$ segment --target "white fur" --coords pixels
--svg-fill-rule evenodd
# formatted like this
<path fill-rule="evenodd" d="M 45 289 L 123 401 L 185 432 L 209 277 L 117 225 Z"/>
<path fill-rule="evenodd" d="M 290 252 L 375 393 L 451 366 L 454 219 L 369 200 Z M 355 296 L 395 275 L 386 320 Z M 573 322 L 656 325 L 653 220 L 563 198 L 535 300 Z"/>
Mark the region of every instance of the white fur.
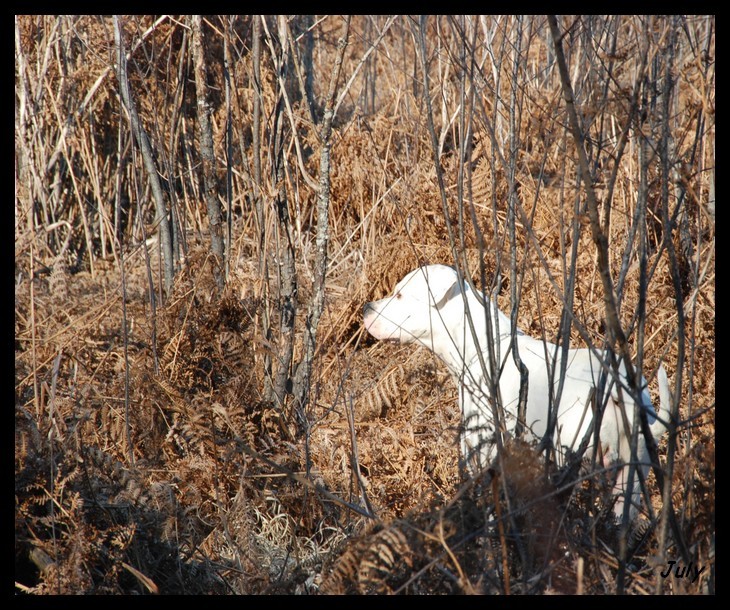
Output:
<path fill-rule="evenodd" d="M 399 282 L 392 296 L 366 304 L 364 308 L 364 326 L 377 339 L 421 344 L 430 349 L 444 361 L 458 385 L 464 426 L 461 442 L 463 459 L 474 472 L 491 463 L 496 455 L 494 408 L 499 403 L 503 407 L 505 430 L 512 432 L 516 423 L 520 384 L 520 375 L 511 352 L 511 323 L 489 298 L 486 309 L 465 281 L 460 283 L 455 269 L 444 265 L 430 265 L 413 270 Z M 631 399 L 624 366 L 620 366 L 618 384 L 610 366 L 602 363 L 597 353 L 588 349 L 570 349 L 558 411 L 555 444 L 561 454 L 566 449 L 577 450 L 587 431 L 592 418 L 591 396 L 597 392 L 604 394 L 603 401 L 592 401 L 596 405 L 605 404 L 601 423 L 599 456 L 604 466 L 619 465 L 614 491 L 617 498 L 613 511 L 619 517 L 622 513 L 631 452 L 630 441 L 636 403 Z M 526 426 L 536 438 L 542 438 L 546 429 L 549 409 L 550 377 L 549 368 L 555 368 L 553 390 L 557 392 L 561 357 L 554 344 L 529 337 L 517 329 L 515 335 L 520 358 L 529 372 Z M 497 383 L 501 402 L 493 400 L 487 373 L 500 368 L 491 366 L 487 340 L 488 318 L 492 327 L 494 358 L 503 368 Z M 641 405 L 645 408 L 652 433 L 656 437 L 666 429 L 653 408 L 646 387 L 646 381 L 642 379 Z M 670 394 L 666 374 L 661 366 L 658 373 L 661 419 L 668 422 Z M 650 467 L 650 459 L 643 435 L 639 432 L 635 459 L 645 479 Z M 630 514 L 634 518 L 641 499 L 640 479 L 635 471 Z M 592 455 L 592 437 L 585 456 Z M 468 322 L 467 310 L 473 323 L 473 328 Z"/>

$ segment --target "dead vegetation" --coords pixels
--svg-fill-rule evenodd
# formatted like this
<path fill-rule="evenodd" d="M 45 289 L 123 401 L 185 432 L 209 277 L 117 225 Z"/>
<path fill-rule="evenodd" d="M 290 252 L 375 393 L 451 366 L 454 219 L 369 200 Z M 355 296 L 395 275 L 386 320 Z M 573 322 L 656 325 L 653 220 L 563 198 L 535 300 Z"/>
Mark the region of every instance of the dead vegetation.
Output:
<path fill-rule="evenodd" d="M 602 345 L 606 314 L 596 249 L 589 230 L 574 141 L 569 134 L 550 30 L 544 17 L 353 17 L 347 31 L 341 16 L 203 18 L 204 56 L 192 58 L 192 20 L 187 16 L 121 17 L 131 95 L 154 153 L 173 237 L 172 251 L 159 238 L 151 183 L 119 91 L 112 18 L 20 16 L 16 17 L 15 382 L 15 579 L 18 592 L 107 594 L 686 593 L 714 593 L 715 488 L 714 93 L 715 20 L 711 17 L 566 17 L 559 20 L 605 235 L 622 327 L 656 397 L 653 375 L 662 361 L 677 392 L 678 426 L 658 447 L 666 491 L 651 476 L 646 485 L 650 511 L 630 534 L 612 522 L 600 476 L 571 477 L 523 440 L 511 439 L 493 469 L 475 481 L 459 473 L 457 391 L 445 368 L 424 350 L 373 342 L 361 328 L 363 303 L 386 295 L 403 275 L 422 262 L 457 264 L 500 303 L 530 335 Z M 347 41 L 333 107 L 323 310 L 316 326 L 318 224 L 326 95 L 346 31 Z M 222 208 L 225 258 L 212 254 L 208 218 L 212 191 Z M 204 171 L 197 117 L 206 97 L 216 165 Z M 662 576 L 671 560 L 703 570 L 697 578 Z M 206 62 L 207 92 L 197 92 L 193 61 Z M 296 393 L 304 360 L 309 364 L 304 401 Z M 316 331 L 314 356 L 306 359 L 306 334 Z M 174 283 L 165 291 L 166 263 L 174 264 Z"/>

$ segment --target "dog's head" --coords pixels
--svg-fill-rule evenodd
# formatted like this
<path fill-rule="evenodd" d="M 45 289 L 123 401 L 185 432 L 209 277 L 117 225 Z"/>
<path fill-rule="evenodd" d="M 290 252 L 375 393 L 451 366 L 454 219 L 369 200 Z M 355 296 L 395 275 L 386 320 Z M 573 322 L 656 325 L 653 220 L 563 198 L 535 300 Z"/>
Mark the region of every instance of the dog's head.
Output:
<path fill-rule="evenodd" d="M 405 343 L 420 342 L 432 348 L 431 341 L 444 326 L 440 311 L 458 291 L 459 286 L 457 273 L 453 268 L 445 265 L 429 265 L 413 270 L 398 283 L 392 295 L 383 299 L 367 303 L 364 308 L 364 324 L 369 333 L 379 340 L 394 340 Z"/>

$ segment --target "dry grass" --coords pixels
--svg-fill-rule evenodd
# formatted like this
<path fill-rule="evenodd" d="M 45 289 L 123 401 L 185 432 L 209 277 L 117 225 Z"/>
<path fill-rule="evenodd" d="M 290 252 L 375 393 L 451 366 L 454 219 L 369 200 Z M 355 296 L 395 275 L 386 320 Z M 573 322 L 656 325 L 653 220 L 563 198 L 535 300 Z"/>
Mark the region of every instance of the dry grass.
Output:
<path fill-rule="evenodd" d="M 286 240 L 293 250 L 297 282 L 292 362 L 301 360 L 307 310 L 314 297 L 317 195 L 304 176 L 319 177 L 320 142 L 295 76 L 286 83 L 289 110 L 276 105 L 279 89 L 267 44 L 261 61 L 262 145 L 258 180 L 252 132 L 254 105 L 252 18 L 207 18 L 206 57 L 220 200 L 226 202 L 227 167 L 231 167 L 229 264 L 225 291 L 215 288 L 202 186 L 187 18 L 123 18 L 132 87 L 182 234 L 174 288 L 165 295 L 149 183 L 116 89 L 112 22 L 107 18 L 23 16 L 16 19 L 15 424 L 15 575 L 17 591 L 38 594 L 73 593 L 701 593 L 714 592 L 715 483 L 714 104 L 714 18 L 564 18 L 566 47 L 608 238 L 611 272 L 620 289 L 621 323 L 657 397 L 652 375 L 662 361 L 672 380 L 681 379 L 676 448 L 662 441 L 659 451 L 679 529 L 662 534 L 647 517 L 644 539 L 634 535 L 621 562 L 621 530 L 611 522 L 600 479 L 560 482 L 562 473 L 522 441 L 509 442 L 495 470 L 476 481 L 459 475 L 457 390 L 442 364 L 424 350 L 372 342 L 360 324 L 363 303 L 386 294 L 405 273 L 423 262 L 459 263 L 478 284 L 502 277 L 496 298 L 505 312 L 517 298 L 519 326 L 531 334 L 556 339 L 568 289 L 574 297 L 571 343 L 601 343 L 605 334 L 603 293 L 577 175 L 576 147 L 569 134 L 547 26 L 543 18 L 429 18 L 425 38 L 438 169 L 424 100 L 418 22 L 409 18 L 353 17 L 339 91 L 343 93 L 334 124 L 325 308 L 318 329 L 308 405 L 301 409 L 270 391 L 287 337 L 281 323 L 286 294 L 281 274 Z M 288 24 L 300 60 L 313 75 L 314 119 L 318 121 L 343 21 L 333 16 L 294 19 Z M 284 122 L 284 180 L 276 183 L 270 138 L 275 117 Z M 699 579 L 660 577 L 668 559 L 705 568 Z M 655 516 L 661 512 L 662 497 L 652 473 L 646 485 Z M 276 51 L 284 22 L 271 19 L 264 30 Z M 668 64 L 674 81 L 666 116 L 661 95 Z M 676 213 L 670 235 L 662 223 L 663 201 Z M 277 195 L 285 192 L 289 221 L 277 214 Z M 227 98 L 231 106 L 231 150 L 226 149 Z M 633 87 L 640 86 L 641 113 L 630 107 Z M 625 124 L 632 124 L 623 155 L 617 147 Z M 230 54 L 230 93 L 226 91 L 225 56 Z M 647 283 L 642 286 L 641 256 L 647 261 Z M 520 207 L 510 215 L 510 192 Z M 649 67 L 640 79 L 642 51 Z"/>

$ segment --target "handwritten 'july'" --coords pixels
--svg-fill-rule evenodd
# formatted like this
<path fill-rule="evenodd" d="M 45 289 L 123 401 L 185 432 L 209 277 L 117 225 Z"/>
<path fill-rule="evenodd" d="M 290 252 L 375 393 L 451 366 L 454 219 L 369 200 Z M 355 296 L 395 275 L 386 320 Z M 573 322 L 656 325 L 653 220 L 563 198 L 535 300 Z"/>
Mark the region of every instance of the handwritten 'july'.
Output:
<path fill-rule="evenodd" d="M 679 565 L 677 561 L 669 560 L 667 570 L 660 573 L 661 577 L 666 578 L 671 574 L 673 566 L 676 578 L 689 578 L 693 584 L 695 582 L 699 579 L 700 574 L 705 570 L 707 566 L 700 568 L 691 562 L 685 567 Z"/>

